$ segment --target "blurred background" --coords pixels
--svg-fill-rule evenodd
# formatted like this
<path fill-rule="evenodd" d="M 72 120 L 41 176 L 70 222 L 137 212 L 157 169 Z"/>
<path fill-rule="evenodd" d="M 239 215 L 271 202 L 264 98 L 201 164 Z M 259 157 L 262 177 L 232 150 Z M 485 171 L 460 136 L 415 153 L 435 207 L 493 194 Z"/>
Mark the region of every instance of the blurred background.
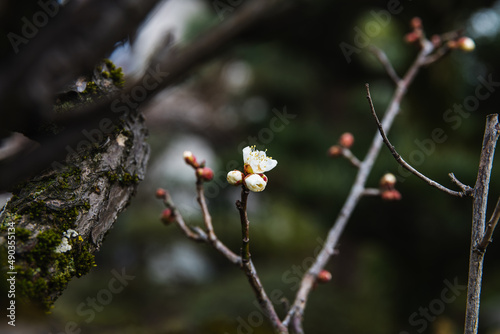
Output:
<path fill-rule="evenodd" d="M 403 41 L 412 17 L 420 16 L 428 36 L 462 28 L 477 43 L 474 53 L 456 51 L 421 71 L 411 86 L 389 136 L 400 154 L 426 175 L 454 189 L 447 175 L 451 171 L 465 184 L 474 186 L 486 115 L 499 112 L 500 1 L 336 1 L 301 1 L 279 16 L 242 34 L 230 48 L 218 51 L 218 56 L 196 69 L 187 79 L 155 97 L 143 110 L 148 123 L 152 153 L 146 178 L 128 209 L 119 218 L 96 257 L 97 267 L 85 276 L 72 281 L 48 316 L 32 325 L 41 333 L 201 333 L 272 333 L 260 311 L 244 274 L 209 247 L 186 239 L 176 226 L 164 226 L 159 218 L 164 206 L 153 194 L 158 186 L 168 189 L 186 221 L 197 226 L 203 222 L 196 201 L 194 172 L 183 162 L 182 153 L 188 149 L 215 171 L 215 178 L 205 186 L 217 236 L 237 253 L 241 243 L 239 218 L 234 203 L 239 197 L 239 188 L 228 187 L 224 175 L 235 166 L 243 168 L 241 148 L 254 144 L 278 161 L 278 166 L 267 174 L 269 181 L 265 192 L 250 194 L 251 253 L 267 292 L 293 300 L 300 279 L 337 216 L 357 173 L 346 159 L 330 159 L 326 152 L 346 130 L 356 137 L 352 152 L 362 160 L 377 131 L 366 101 L 364 83 L 370 83 L 375 106 L 381 117 L 396 87 L 377 60 L 359 42 L 359 32 L 368 33 L 368 42 L 384 50 L 401 77 L 419 52 L 417 47 Z M 337 254 L 327 266 L 334 279 L 311 292 L 304 323 L 306 333 L 385 333 L 461 333 L 464 321 L 472 207 L 471 200 L 451 197 L 400 170 L 388 150 L 384 147 L 369 177 L 367 187 L 376 187 L 383 173 L 395 173 L 402 199 L 391 203 L 376 197 L 362 198 L 340 241 Z M 245 1 L 166 0 L 144 24 L 133 45 L 121 43 L 110 57 L 130 77 L 138 74 L 157 45 L 169 32 L 177 45 L 186 45 L 245 6 Z M 488 249 L 484 269 L 479 333 L 500 334 L 500 246 L 494 241 Z M 492 175 L 488 219 L 500 192 L 499 159 L 497 154 Z M 119 273 L 128 275 L 120 292 L 110 293 L 110 282 Z M 474 100 L 477 88 L 489 81 L 489 98 Z M 430 143 L 434 129 L 441 128 L 446 137 L 443 143 Z M 19 333 L 30 331 L 29 322 L 19 319 Z M 341 45 L 357 48 L 351 55 L 343 52 Z M 464 106 L 462 114 L 446 112 Z"/>

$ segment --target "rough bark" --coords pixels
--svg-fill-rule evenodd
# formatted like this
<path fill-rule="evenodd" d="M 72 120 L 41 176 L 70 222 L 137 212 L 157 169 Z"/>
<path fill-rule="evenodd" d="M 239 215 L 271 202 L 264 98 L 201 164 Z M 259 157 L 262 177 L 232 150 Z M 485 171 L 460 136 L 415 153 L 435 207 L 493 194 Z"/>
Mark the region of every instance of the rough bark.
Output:
<path fill-rule="evenodd" d="M 482 282 L 483 264 L 485 252 L 480 246 L 485 234 L 485 225 L 488 195 L 495 148 L 500 134 L 498 119 L 498 113 L 492 115 L 488 115 L 484 135 L 477 177 L 473 195 L 474 199 L 473 206 L 473 219 L 472 223 L 468 286 L 467 291 L 467 303 L 464 334 L 476 334 L 478 331 L 481 286 Z"/>
<path fill-rule="evenodd" d="M 146 143 L 147 131 L 141 114 L 133 112 L 118 120 L 103 119 L 109 132 L 101 132 L 102 128 L 90 130 L 86 138 L 73 147 L 68 147 L 69 153 L 65 160 L 52 163 L 51 167 L 15 188 L 12 197 L 0 214 L 0 252 L 2 256 L 2 272 L 16 277 L 16 299 L 48 308 L 64 290 L 71 278 L 85 274 L 94 266 L 94 254 L 99 248 L 107 232 L 111 229 L 119 214 L 128 204 L 136 189 L 138 182 L 143 179 L 149 154 L 149 147 Z M 117 88 L 110 82 L 115 80 L 102 78 L 102 73 L 109 73 L 109 68 L 100 68 L 97 74 L 86 84 L 88 89 L 98 87 L 98 92 L 89 93 L 95 100 Z M 70 112 L 83 103 L 88 103 L 88 97 L 70 90 L 65 96 L 74 96 L 69 100 L 61 97 L 59 106 L 70 104 L 70 109 L 63 112 Z M 8 246 L 15 239 L 15 248 Z"/>

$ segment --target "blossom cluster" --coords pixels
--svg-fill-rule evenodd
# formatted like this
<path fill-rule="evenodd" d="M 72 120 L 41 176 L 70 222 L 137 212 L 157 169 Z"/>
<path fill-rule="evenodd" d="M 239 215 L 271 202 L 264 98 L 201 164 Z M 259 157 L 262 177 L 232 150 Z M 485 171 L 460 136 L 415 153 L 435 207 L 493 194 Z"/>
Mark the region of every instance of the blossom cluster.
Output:
<path fill-rule="evenodd" d="M 230 171 L 227 175 L 227 180 L 230 185 L 239 185 L 243 184 L 246 188 L 253 192 L 260 192 L 264 190 L 267 184 L 268 180 L 267 176 L 264 173 L 273 169 L 277 165 L 277 161 L 266 155 L 266 151 L 262 151 L 256 150 L 255 146 L 248 146 L 243 149 L 244 172 L 237 170 Z"/>

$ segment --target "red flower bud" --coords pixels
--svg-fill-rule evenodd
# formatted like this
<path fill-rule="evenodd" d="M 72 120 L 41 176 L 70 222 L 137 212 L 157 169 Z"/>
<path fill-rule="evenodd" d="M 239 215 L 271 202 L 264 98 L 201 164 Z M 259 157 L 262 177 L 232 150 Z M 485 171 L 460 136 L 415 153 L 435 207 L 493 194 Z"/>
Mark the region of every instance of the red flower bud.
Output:
<path fill-rule="evenodd" d="M 169 224 L 175 221 L 175 216 L 172 210 L 173 209 L 167 208 L 165 209 L 164 209 L 161 215 L 161 219 L 163 223 L 168 224 Z"/>
<path fill-rule="evenodd" d="M 329 282 L 332 278 L 332 276 L 330 272 L 326 270 L 321 270 L 317 277 L 317 282 L 321 283 L 325 283 Z"/>
<path fill-rule="evenodd" d="M 416 30 L 418 29 L 422 29 L 422 20 L 418 17 L 414 17 L 410 22 L 410 26 L 414 29 Z"/>
<path fill-rule="evenodd" d="M 391 190 L 387 190 L 382 192 L 381 197 L 383 200 L 392 201 L 397 200 L 401 200 L 402 197 L 398 190 L 393 189 Z"/>
<path fill-rule="evenodd" d="M 354 137 L 351 133 L 347 132 L 345 133 L 344 133 L 340 136 L 339 143 L 340 145 L 346 148 L 349 148 L 353 145 L 354 141 Z"/>
<path fill-rule="evenodd" d="M 185 151 L 183 154 L 185 162 L 194 168 L 199 168 L 200 166 L 196 159 L 196 157 L 189 151 Z"/>
<path fill-rule="evenodd" d="M 418 34 L 414 32 L 409 32 L 411 33 L 407 33 L 404 38 L 407 43 L 412 43 L 416 42 L 419 38 L 419 34 Z"/>
<path fill-rule="evenodd" d="M 342 155 L 342 147 L 341 147 L 338 145 L 334 145 L 330 147 L 328 151 L 328 155 L 333 158 L 336 157 L 338 157 Z"/>
<path fill-rule="evenodd" d="M 197 176 L 203 180 L 204 181 L 209 181 L 213 179 L 214 173 L 211 168 L 206 167 L 202 167 L 204 168 L 197 168 L 196 172 Z"/>
<path fill-rule="evenodd" d="M 158 188 L 155 193 L 156 197 L 160 199 L 164 198 L 166 194 L 166 190 L 162 188 Z"/>

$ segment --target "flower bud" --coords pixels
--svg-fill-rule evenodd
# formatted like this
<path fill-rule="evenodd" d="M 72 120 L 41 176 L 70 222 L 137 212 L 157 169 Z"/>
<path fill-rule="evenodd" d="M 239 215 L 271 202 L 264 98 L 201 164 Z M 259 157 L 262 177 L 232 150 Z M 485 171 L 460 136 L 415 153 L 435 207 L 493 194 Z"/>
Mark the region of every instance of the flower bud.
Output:
<path fill-rule="evenodd" d="M 317 276 L 317 282 L 321 283 L 325 283 L 329 282 L 332 278 L 332 276 L 330 272 L 326 270 L 321 270 L 319 274 Z"/>
<path fill-rule="evenodd" d="M 473 51 L 475 48 L 475 44 L 474 40 L 468 37 L 461 37 L 457 42 L 457 44 L 458 48 L 462 50 L 462 51 L 469 52 Z"/>
<path fill-rule="evenodd" d="M 161 215 L 161 219 L 163 223 L 168 224 L 169 224 L 175 221 L 175 216 L 172 210 L 173 209 L 167 208 L 165 209 L 164 209 Z"/>
<path fill-rule="evenodd" d="M 260 192 L 264 190 L 267 184 L 267 182 L 258 174 L 251 174 L 246 176 L 244 180 L 245 184 L 245 185 L 250 191 L 255 192 Z"/>
<path fill-rule="evenodd" d="M 386 173 L 380 180 L 380 187 L 383 188 L 393 188 L 397 181 L 395 176 L 391 173 Z"/>
<path fill-rule="evenodd" d="M 451 40 L 447 42 L 447 46 L 451 49 L 455 49 L 459 47 L 458 42 L 454 40 Z"/>
<path fill-rule="evenodd" d="M 381 197 L 383 200 L 390 201 L 397 200 L 401 200 L 402 197 L 398 190 L 393 189 L 391 190 L 386 190 L 381 193 Z"/>
<path fill-rule="evenodd" d="M 213 179 L 214 173 L 209 167 L 205 167 L 201 168 L 197 168 L 196 173 L 197 177 L 201 178 L 204 181 L 209 181 Z"/>
<path fill-rule="evenodd" d="M 197 161 L 195 156 L 189 151 L 184 151 L 183 155 L 186 163 L 194 168 L 199 168 L 200 166 Z"/>
<path fill-rule="evenodd" d="M 338 157 L 342 155 L 342 147 L 341 147 L 338 145 L 334 145 L 330 147 L 328 151 L 328 155 L 333 158 L 336 157 Z"/>
<path fill-rule="evenodd" d="M 227 180 L 229 184 L 234 185 L 240 185 L 243 181 L 244 175 L 241 171 L 237 170 L 233 170 L 233 171 L 228 172 L 227 176 Z"/>
<path fill-rule="evenodd" d="M 267 185 L 268 180 L 267 176 L 261 173 L 257 174 L 262 177 L 262 178 L 266 183 Z"/>
<path fill-rule="evenodd" d="M 418 34 L 415 32 L 409 32 L 411 33 L 407 33 L 404 37 L 404 40 L 408 43 L 412 43 L 416 42 L 419 38 L 419 34 Z"/>
<path fill-rule="evenodd" d="M 354 137 L 351 133 L 347 132 L 342 134 L 339 140 L 339 143 L 342 147 L 349 148 L 353 145 L 354 141 Z"/>
<path fill-rule="evenodd" d="M 155 193 L 156 197 L 160 199 L 165 197 L 166 193 L 166 190 L 162 188 L 158 188 Z"/>
<path fill-rule="evenodd" d="M 410 22 L 410 26 L 415 30 L 422 29 L 422 20 L 418 17 L 413 17 Z"/>

